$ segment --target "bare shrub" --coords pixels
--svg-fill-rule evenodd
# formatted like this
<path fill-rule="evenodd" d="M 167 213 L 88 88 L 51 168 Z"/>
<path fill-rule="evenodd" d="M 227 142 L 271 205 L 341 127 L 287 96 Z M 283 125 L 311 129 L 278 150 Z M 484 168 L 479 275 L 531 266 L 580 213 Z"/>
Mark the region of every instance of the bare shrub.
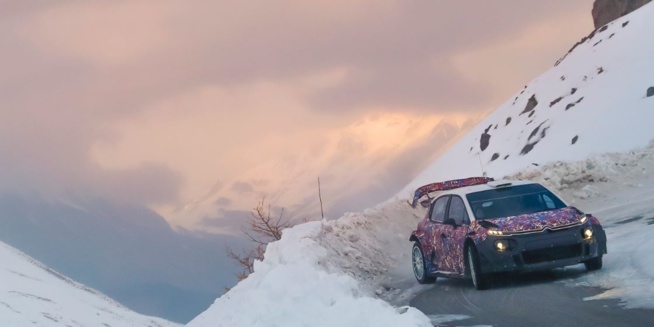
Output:
<path fill-rule="evenodd" d="M 247 225 L 243 227 L 242 231 L 251 242 L 255 244 L 254 248 L 238 253 L 234 252 L 231 248 L 227 248 L 227 255 L 242 269 L 237 275 L 239 281 L 245 279 L 250 274 L 254 272 L 254 264 L 255 260 L 263 260 L 266 247 L 268 243 L 281 239 L 282 231 L 287 228 L 294 226 L 287 217 L 284 217 L 284 208 L 281 209 L 278 215 L 273 215 L 270 204 L 265 204 L 265 197 L 251 211 Z"/>

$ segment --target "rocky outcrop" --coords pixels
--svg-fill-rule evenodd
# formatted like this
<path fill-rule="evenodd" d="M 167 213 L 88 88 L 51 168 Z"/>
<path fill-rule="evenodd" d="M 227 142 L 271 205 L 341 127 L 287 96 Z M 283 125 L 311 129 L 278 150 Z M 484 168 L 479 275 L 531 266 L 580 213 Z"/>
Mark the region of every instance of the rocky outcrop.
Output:
<path fill-rule="evenodd" d="M 519 115 L 521 115 L 525 113 L 532 112 L 538 104 L 535 94 L 529 98 L 529 99 L 527 104 L 525 108 Z"/>
<path fill-rule="evenodd" d="M 595 28 L 597 29 L 616 19 L 628 14 L 646 4 L 652 0 L 595 0 L 592 11 L 592 14 Z"/>

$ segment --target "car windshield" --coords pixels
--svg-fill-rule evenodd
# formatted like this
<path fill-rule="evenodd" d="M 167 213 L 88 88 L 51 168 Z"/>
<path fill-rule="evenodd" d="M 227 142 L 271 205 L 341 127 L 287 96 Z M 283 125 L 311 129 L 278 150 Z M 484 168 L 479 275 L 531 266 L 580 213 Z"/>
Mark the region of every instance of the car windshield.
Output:
<path fill-rule="evenodd" d="M 466 196 L 476 219 L 480 220 L 507 217 L 544 211 L 559 209 L 567 206 L 559 198 L 540 184 L 527 184 L 471 193 Z"/>

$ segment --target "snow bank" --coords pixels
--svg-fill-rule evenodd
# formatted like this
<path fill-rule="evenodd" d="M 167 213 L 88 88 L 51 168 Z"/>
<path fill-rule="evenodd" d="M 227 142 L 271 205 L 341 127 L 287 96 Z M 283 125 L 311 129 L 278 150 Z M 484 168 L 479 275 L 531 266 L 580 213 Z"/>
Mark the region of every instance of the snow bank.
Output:
<path fill-rule="evenodd" d="M 256 263 L 254 273 L 216 301 L 210 308 L 187 325 L 191 327 L 220 326 L 431 326 L 430 319 L 416 309 L 409 307 L 396 308 L 374 296 L 391 290 L 379 286 L 397 273 L 397 263 L 403 261 L 402 275 L 410 272 L 408 235 L 418 219 L 417 215 L 397 215 L 412 210 L 407 204 L 394 203 L 368 210 L 361 214 L 349 214 L 335 221 L 310 222 L 285 230 L 280 241 L 269 244 L 264 261 Z"/>
<path fill-rule="evenodd" d="M 539 167 L 535 167 L 502 177 L 508 179 L 530 180 L 539 182 L 562 193 L 569 200 L 574 201 L 594 198 L 604 194 L 610 194 L 615 192 L 617 186 L 642 186 L 643 180 L 647 179 L 654 170 L 654 141 L 651 141 L 647 147 L 623 153 L 617 152 L 594 155 L 584 160 L 568 162 L 564 161 L 554 161 Z M 599 187 L 612 184 L 611 189 L 607 189 L 600 192 Z"/>

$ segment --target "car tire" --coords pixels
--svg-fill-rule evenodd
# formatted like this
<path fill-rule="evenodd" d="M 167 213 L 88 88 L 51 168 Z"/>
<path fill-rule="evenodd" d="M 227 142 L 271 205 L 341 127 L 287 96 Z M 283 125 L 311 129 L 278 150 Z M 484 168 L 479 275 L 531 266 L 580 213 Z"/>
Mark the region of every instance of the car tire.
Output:
<path fill-rule="evenodd" d="M 467 256 L 470 274 L 474 287 L 478 290 L 484 290 L 489 288 L 489 284 L 488 277 L 482 273 L 478 255 L 477 251 L 475 247 L 471 245 L 467 249 Z"/>
<path fill-rule="evenodd" d="M 417 281 L 421 284 L 430 284 L 436 282 L 436 277 L 428 276 L 426 268 L 425 260 L 423 252 L 419 242 L 415 241 L 413 245 L 412 250 L 412 269 Z"/>
<path fill-rule="evenodd" d="M 588 260 L 584 262 L 585 268 L 586 266 L 587 271 L 594 271 L 598 270 L 602 268 L 602 256 L 601 254 L 596 257 Z"/>

